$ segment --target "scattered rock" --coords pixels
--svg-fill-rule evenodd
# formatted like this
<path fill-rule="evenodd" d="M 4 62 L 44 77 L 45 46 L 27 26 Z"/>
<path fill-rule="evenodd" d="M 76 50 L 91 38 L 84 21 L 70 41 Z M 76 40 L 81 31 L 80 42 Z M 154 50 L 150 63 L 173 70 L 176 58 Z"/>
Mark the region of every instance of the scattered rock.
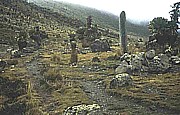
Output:
<path fill-rule="evenodd" d="M 3 72 L 3 71 L 7 64 L 6 62 L 0 59 L 0 73 Z"/>
<path fill-rule="evenodd" d="M 18 50 L 12 50 L 11 53 L 11 58 L 20 58 L 21 56 L 21 52 Z"/>
<path fill-rule="evenodd" d="M 25 53 L 33 53 L 34 51 L 34 47 L 25 47 L 27 48 L 23 48 L 22 52 Z"/>
<path fill-rule="evenodd" d="M 121 56 L 120 60 L 123 61 L 123 60 L 127 62 L 129 64 L 131 60 L 131 55 L 127 53 L 126 53 L 122 56 Z"/>
<path fill-rule="evenodd" d="M 177 56 L 171 56 L 170 60 L 172 64 L 176 65 L 180 64 L 180 58 Z"/>
<path fill-rule="evenodd" d="M 178 67 L 177 67 L 180 62 L 180 58 L 177 56 L 172 56 L 170 57 L 166 54 L 161 54 L 155 55 L 155 51 L 153 50 L 149 50 L 151 51 L 145 52 L 147 53 L 141 52 L 137 54 L 131 54 L 126 53 L 122 56 L 121 57 L 121 62 L 119 66 L 115 69 L 115 72 L 116 74 L 125 73 L 136 75 L 140 75 L 144 73 L 145 74 L 149 73 L 152 74 L 164 73 L 169 72 L 173 70 L 178 70 Z M 176 65 L 177 65 L 177 66 L 173 66 Z M 175 67 L 175 69 L 173 68 Z"/>
<path fill-rule="evenodd" d="M 100 109 L 100 106 L 97 104 L 88 105 L 82 104 L 84 105 L 79 105 L 71 107 L 68 107 L 65 111 L 63 115 L 86 115 L 91 112 L 96 110 Z"/>
<path fill-rule="evenodd" d="M 18 60 L 14 59 L 7 59 L 9 60 L 5 60 L 7 64 L 7 65 L 11 66 L 12 65 L 17 65 L 18 64 Z"/>
<path fill-rule="evenodd" d="M 100 57 L 93 57 L 92 60 L 92 62 L 101 62 L 99 58 Z"/>
<path fill-rule="evenodd" d="M 133 81 L 130 75 L 126 73 L 122 73 L 124 74 L 118 74 L 114 77 L 110 83 L 110 88 L 113 88 L 111 89 L 115 88 L 124 87 L 128 86 L 133 85 Z"/>
<path fill-rule="evenodd" d="M 122 61 L 120 65 L 115 69 L 115 73 L 117 74 L 126 73 L 131 73 L 132 67 L 132 65 L 127 65 L 129 64 L 125 61 Z"/>
<path fill-rule="evenodd" d="M 171 67 L 170 60 L 169 62 L 169 57 L 165 54 L 159 54 L 158 56 L 163 67 L 163 68 L 167 69 Z"/>
<path fill-rule="evenodd" d="M 155 56 L 155 50 L 150 50 L 146 52 L 146 58 L 149 59 L 153 59 Z"/>

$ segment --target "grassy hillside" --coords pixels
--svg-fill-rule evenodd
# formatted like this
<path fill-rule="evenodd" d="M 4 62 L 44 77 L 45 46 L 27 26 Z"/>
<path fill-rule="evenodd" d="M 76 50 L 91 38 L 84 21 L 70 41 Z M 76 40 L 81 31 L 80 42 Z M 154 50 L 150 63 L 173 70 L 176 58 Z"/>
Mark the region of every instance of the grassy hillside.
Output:
<path fill-rule="evenodd" d="M 99 25 L 103 28 L 108 28 L 119 31 L 118 30 L 119 28 L 119 20 L 118 16 L 114 15 L 113 14 L 101 11 L 95 9 L 82 6 L 69 3 L 62 2 L 58 2 L 45 0 L 30 0 L 30 2 L 33 2 L 38 5 L 42 7 L 45 7 L 50 9 L 61 14 L 63 14 L 67 16 L 68 17 L 79 19 L 81 21 L 85 23 L 86 19 L 86 17 L 90 15 L 93 17 L 94 23 L 98 24 Z M 145 26 L 134 24 L 129 21 L 127 21 L 127 28 L 128 34 L 135 35 L 144 36 L 148 36 L 149 34 L 147 27 L 148 26 Z"/>
<path fill-rule="evenodd" d="M 50 9 L 42 8 L 32 3 L 28 3 L 23 0 L 16 0 L 10 1 L 12 0 L 8 0 L 6 1 L 0 1 L 0 43 L 9 44 L 13 45 L 16 41 L 16 37 L 18 37 L 19 32 L 23 33 L 27 33 L 31 30 L 34 29 L 35 26 L 40 26 L 42 30 L 46 31 L 48 34 L 49 35 L 55 37 L 59 35 L 61 32 L 61 35 L 67 34 L 68 32 L 79 27 L 83 25 L 83 23 L 81 21 L 74 18 L 68 17 L 63 14 L 58 13 L 56 12 L 52 12 Z"/>
<path fill-rule="evenodd" d="M 50 1 L 52 2 L 46 2 L 43 0 L 37 0 L 33 3 L 32 2 L 33 0 L 29 3 L 28 3 L 24 0 L 9 0 L 5 1 L 0 1 L 0 43 L 7 44 L 15 44 L 19 33 L 20 32 L 28 33 L 31 30 L 36 26 L 40 26 L 42 30 L 47 32 L 50 37 L 55 38 L 68 38 L 68 33 L 80 27 L 85 25 L 86 17 L 90 15 L 94 16 L 93 17 L 93 23 L 98 24 L 101 29 L 105 30 L 109 29 L 116 33 L 112 35 L 117 35 L 118 33 L 118 17 L 112 14 L 107 13 L 94 9 L 81 6 L 67 3 L 56 2 Z M 147 28 L 143 26 L 136 25 L 129 22 L 127 22 L 127 30 L 129 35 L 147 36 L 148 35 Z M 41 7 L 37 6 L 41 4 Z M 35 2 L 37 5 L 34 4 Z"/>

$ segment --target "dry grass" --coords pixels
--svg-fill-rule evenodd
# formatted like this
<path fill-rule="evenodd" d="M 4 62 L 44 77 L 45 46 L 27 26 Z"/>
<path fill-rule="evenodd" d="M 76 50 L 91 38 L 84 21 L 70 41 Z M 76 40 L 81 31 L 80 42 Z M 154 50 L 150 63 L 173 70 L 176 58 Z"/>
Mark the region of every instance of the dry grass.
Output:
<path fill-rule="evenodd" d="M 180 74 L 179 73 L 176 73 L 172 74 L 168 74 L 158 75 L 147 77 L 143 77 L 135 76 L 133 77 L 134 85 L 135 86 L 123 88 L 119 88 L 114 90 L 108 89 L 107 90 L 111 92 L 113 91 L 122 96 L 125 97 L 133 99 L 140 100 L 140 102 L 149 105 L 155 105 L 166 108 L 178 110 L 180 107 L 180 95 L 179 97 L 180 92 L 179 87 L 180 89 L 180 77 L 179 79 Z M 106 80 L 106 84 L 107 82 L 109 85 L 110 80 Z"/>
<path fill-rule="evenodd" d="M 60 114 L 62 114 L 64 110 L 68 107 L 80 104 L 90 104 L 94 103 L 90 100 L 89 99 L 79 86 L 75 83 L 71 86 L 66 86 L 61 89 L 62 90 L 55 91 L 53 94 L 55 100 L 56 98 L 56 101 L 60 103 L 60 106 L 58 108 L 58 112 L 59 110 Z"/>
<path fill-rule="evenodd" d="M 63 80 L 61 79 L 63 79 L 60 71 L 55 69 L 56 68 L 49 68 L 49 70 L 48 71 L 44 73 L 44 78 L 49 81 Z"/>
<path fill-rule="evenodd" d="M 55 53 L 57 54 L 53 54 L 51 57 L 51 61 L 53 61 L 57 63 L 61 63 L 61 54 L 59 53 Z"/>

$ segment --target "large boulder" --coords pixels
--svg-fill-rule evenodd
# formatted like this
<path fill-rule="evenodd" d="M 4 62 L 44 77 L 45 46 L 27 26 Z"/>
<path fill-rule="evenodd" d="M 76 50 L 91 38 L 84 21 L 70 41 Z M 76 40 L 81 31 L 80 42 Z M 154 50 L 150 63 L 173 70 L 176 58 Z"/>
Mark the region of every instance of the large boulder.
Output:
<path fill-rule="evenodd" d="M 118 74 L 112 79 L 110 83 L 110 87 L 111 89 L 116 88 L 129 86 L 133 85 L 133 81 L 130 75 L 126 73 L 122 73 L 124 74 Z"/>
<path fill-rule="evenodd" d="M 132 57 L 130 58 L 132 58 L 130 63 L 132 67 L 131 70 L 132 74 L 137 75 L 144 73 L 142 72 L 147 72 L 148 70 L 148 63 L 146 58 L 145 57 L 145 53 L 143 52 L 141 52 L 137 54 L 132 54 Z"/>
<path fill-rule="evenodd" d="M 166 60 L 162 60 L 165 59 L 166 58 L 162 58 L 162 57 L 161 58 L 159 57 L 157 56 L 155 56 L 150 62 L 149 60 L 148 72 L 151 73 L 163 73 L 167 72 L 170 66 L 170 64 L 165 62 L 165 61 Z"/>
<path fill-rule="evenodd" d="M 97 39 L 95 41 L 91 43 L 90 48 L 92 52 L 99 52 L 110 51 L 111 50 L 110 47 L 109 42 L 108 44 L 107 40 L 103 40 Z"/>
<path fill-rule="evenodd" d="M 172 71 L 179 71 L 179 68 L 180 60 L 179 56 L 171 56 L 171 57 L 167 54 L 161 54 L 155 55 L 155 50 L 150 50 L 146 52 L 147 53 L 141 52 L 137 54 L 131 54 L 126 53 L 122 56 L 120 58 L 121 63 L 120 64 L 115 70 L 116 75 L 117 74 L 126 73 L 136 75 L 140 75 L 149 73 L 152 74 L 164 73 Z"/>

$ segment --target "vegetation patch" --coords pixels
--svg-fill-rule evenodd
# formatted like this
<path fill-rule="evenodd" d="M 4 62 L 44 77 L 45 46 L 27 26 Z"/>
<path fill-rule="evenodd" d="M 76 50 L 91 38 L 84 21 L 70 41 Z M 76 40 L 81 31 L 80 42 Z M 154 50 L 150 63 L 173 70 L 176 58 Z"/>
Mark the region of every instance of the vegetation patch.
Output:
<path fill-rule="evenodd" d="M 167 74 L 157 75 L 146 77 L 133 76 L 134 85 L 130 87 L 123 88 L 119 88 L 114 90 L 107 88 L 108 91 L 112 93 L 116 93 L 122 97 L 129 98 L 127 99 L 132 99 L 135 101 L 139 100 L 138 101 L 139 104 L 144 104 L 148 106 L 154 105 L 154 106 L 163 108 L 170 109 L 178 111 L 180 109 L 178 109 L 180 104 L 179 102 L 180 98 L 179 93 L 180 93 L 178 89 L 179 89 L 180 85 L 179 80 L 179 73 L 174 73 L 172 74 Z M 108 80 L 107 81 L 108 83 Z"/>

